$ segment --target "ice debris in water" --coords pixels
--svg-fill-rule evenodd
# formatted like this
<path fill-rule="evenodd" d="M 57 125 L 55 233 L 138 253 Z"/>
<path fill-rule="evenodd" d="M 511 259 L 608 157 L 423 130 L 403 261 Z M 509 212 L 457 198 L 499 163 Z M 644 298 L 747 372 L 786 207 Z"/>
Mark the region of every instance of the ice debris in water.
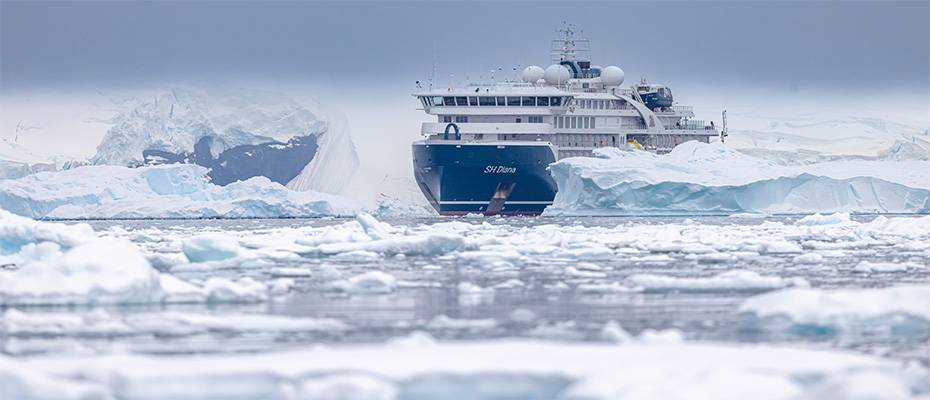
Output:
<path fill-rule="evenodd" d="M 0 270 L 0 304 L 15 305 L 94 304 L 225 301 L 256 301 L 263 298 L 264 285 L 255 281 L 238 283 L 214 281 L 200 287 L 157 271 L 136 245 L 124 239 L 111 237 L 100 237 L 87 225 L 70 226 L 63 224 L 32 221 L 0 211 L 0 242 L 4 243 L 3 261 L 15 268 Z"/>

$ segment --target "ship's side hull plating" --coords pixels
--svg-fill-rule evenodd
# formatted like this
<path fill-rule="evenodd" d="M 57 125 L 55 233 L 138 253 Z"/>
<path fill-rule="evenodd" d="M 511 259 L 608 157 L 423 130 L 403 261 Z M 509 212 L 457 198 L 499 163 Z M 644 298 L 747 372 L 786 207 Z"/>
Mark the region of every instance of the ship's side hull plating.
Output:
<path fill-rule="evenodd" d="M 548 165 L 556 160 L 553 149 L 548 143 L 523 142 L 464 143 L 460 141 L 420 141 L 412 145 L 415 178 L 421 190 L 436 210 L 443 215 L 459 215 L 471 213 L 479 213 L 487 215 L 538 215 L 553 201 L 557 188 L 547 169 Z"/>

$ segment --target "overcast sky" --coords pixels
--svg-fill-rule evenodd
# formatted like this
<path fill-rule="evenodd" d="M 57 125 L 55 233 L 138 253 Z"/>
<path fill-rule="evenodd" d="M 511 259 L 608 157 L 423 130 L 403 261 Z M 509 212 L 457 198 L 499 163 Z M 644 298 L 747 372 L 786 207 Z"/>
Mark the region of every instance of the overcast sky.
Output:
<path fill-rule="evenodd" d="M 282 84 L 344 81 L 389 86 L 427 77 L 435 63 L 440 81 L 481 78 L 491 69 L 549 63 L 549 43 L 563 20 L 579 25 L 591 40 L 595 64 L 622 66 L 630 80 L 645 77 L 674 85 L 712 85 L 843 90 L 880 89 L 930 92 L 930 1 L 896 2 L 789 2 L 779 1 L 727 2 L 516 2 L 508 3 L 350 2 L 330 3 L 308 2 L 16 2 L 0 1 L 0 88 L 8 94 L 17 90 L 208 80 L 258 80 Z"/>

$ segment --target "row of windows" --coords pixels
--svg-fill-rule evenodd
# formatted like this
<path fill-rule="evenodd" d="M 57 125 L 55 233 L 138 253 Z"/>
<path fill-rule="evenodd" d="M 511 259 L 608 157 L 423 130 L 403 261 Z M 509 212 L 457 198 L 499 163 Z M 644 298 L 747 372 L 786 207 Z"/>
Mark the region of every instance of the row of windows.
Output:
<path fill-rule="evenodd" d="M 555 121 L 556 128 L 563 129 L 595 129 L 595 117 L 566 116 L 561 116 L 556 118 Z"/>
<path fill-rule="evenodd" d="M 454 97 L 420 97 L 421 101 L 425 107 L 446 106 L 546 106 L 559 106 L 564 103 L 562 97 L 513 96 L 512 96 L 459 96 Z"/>
<path fill-rule="evenodd" d="M 450 116 L 442 116 L 443 123 L 452 123 L 453 121 L 456 123 L 468 123 L 468 116 Z M 543 123 L 543 116 L 527 116 L 526 119 L 528 123 Z M 523 117 L 515 117 L 515 123 L 523 123 Z"/>
<path fill-rule="evenodd" d="M 604 100 L 582 99 L 574 99 L 571 104 L 578 108 L 587 109 L 621 109 L 625 108 L 623 100 Z"/>

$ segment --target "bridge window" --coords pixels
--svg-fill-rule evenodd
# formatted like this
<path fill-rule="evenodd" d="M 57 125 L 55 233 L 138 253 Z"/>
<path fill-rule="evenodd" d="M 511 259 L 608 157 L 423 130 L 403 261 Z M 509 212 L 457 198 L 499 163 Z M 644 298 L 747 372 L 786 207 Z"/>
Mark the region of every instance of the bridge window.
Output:
<path fill-rule="evenodd" d="M 549 98 L 547 97 L 539 97 L 537 100 L 537 106 L 549 106 Z"/>
<path fill-rule="evenodd" d="M 495 106 L 495 98 L 493 97 L 480 97 L 479 100 L 479 105 L 482 106 Z"/>
<path fill-rule="evenodd" d="M 468 121 L 468 117 L 466 116 L 455 116 L 455 122 L 458 123 L 467 123 Z"/>
<path fill-rule="evenodd" d="M 551 97 L 550 100 L 550 105 L 556 107 L 561 105 L 562 103 L 561 98 L 559 97 Z"/>
<path fill-rule="evenodd" d="M 522 98 L 522 106 L 536 106 L 536 98 L 534 97 L 529 97 L 525 96 L 523 97 Z"/>
<path fill-rule="evenodd" d="M 432 97 L 431 100 L 431 105 L 434 106 L 442 106 L 443 104 L 443 98 L 441 97 Z"/>
<path fill-rule="evenodd" d="M 507 97 L 507 106 L 520 106 L 520 97 Z"/>
<path fill-rule="evenodd" d="M 478 106 L 478 98 L 476 97 L 470 97 L 468 98 L 469 102 L 469 105 L 472 106 Z"/>
<path fill-rule="evenodd" d="M 443 104 L 445 106 L 455 106 L 455 101 L 454 97 L 443 97 L 443 102 L 440 104 Z"/>
<path fill-rule="evenodd" d="M 467 97 L 456 97 L 455 100 L 456 105 L 459 106 L 468 106 Z"/>

